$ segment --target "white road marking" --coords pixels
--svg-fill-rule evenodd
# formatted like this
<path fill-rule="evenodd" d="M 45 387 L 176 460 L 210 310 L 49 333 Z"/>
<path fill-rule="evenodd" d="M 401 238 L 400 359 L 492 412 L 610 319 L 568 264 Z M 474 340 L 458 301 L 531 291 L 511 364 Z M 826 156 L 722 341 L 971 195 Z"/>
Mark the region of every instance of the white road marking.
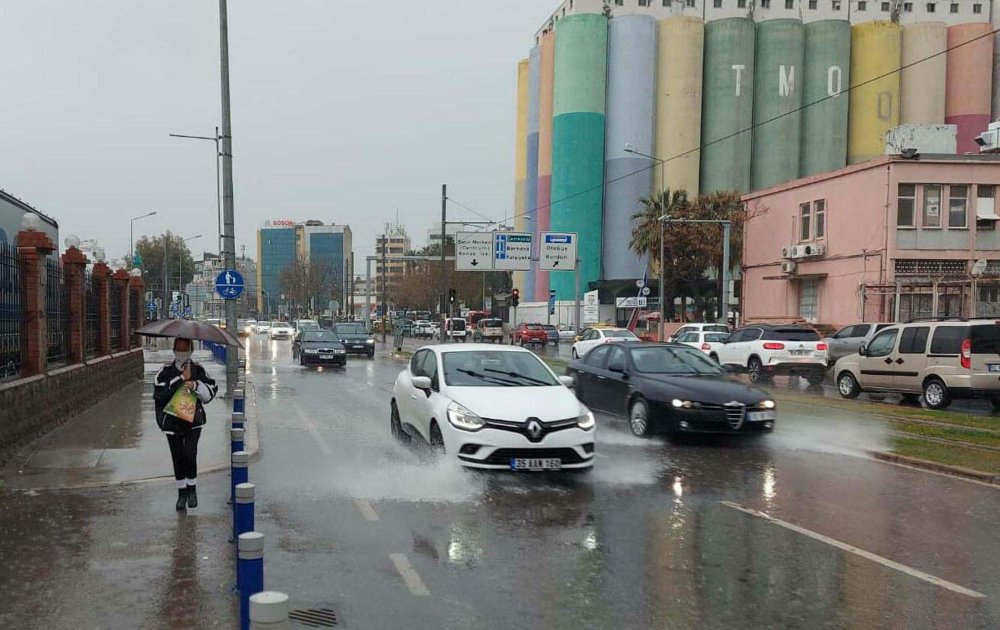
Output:
<path fill-rule="evenodd" d="M 430 592 L 424 584 L 420 577 L 410 563 L 405 554 L 397 553 L 390 553 L 389 557 L 395 566 L 397 571 L 403 579 L 411 594 L 415 596 L 430 596 Z"/>
<path fill-rule="evenodd" d="M 310 419 L 297 402 L 293 402 L 292 404 L 296 411 L 298 416 L 312 436 L 319 447 L 326 456 L 333 456 L 333 451 L 320 432 L 316 423 Z"/>
<path fill-rule="evenodd" d="M 720 501 L 723 505 L 762 519 L 774 524 L 846 551 L 933 584 L 972 598 L 986 598 L 983 594 L 894 561 L 843 542 L 795 525 L 762 512 L 727 501 Z"/>
<path fill-rule="evenodd" d="M 356 499 L 354 503 L 366 521 L 378 521 L 379 517 L 371 504 L 366 500 L 360 499 Z"/>

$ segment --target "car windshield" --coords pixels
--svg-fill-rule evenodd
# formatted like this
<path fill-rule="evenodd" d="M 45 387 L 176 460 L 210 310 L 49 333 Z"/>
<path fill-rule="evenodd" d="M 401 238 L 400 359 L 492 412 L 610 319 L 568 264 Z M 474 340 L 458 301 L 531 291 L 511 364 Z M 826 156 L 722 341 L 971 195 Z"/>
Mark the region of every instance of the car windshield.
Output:
<path fill-rule="evenodd" d="M 637 339 L 636 335 L 634 335 L 631 331 L 625 330 L 605 330 L 604 333 L 605 337 L 610 338 L 618 338 L 633 339 Z"/>
<path fill-rule="evenodd" d="M 368 333 L 363 324 L 354 323 L 352 324 L 340 324 L 336 326 L 335 331 L 338 335 L 343 334 L 359 334 L 364 335 Z"/>
<path fill-rule="evenodd" d="M 687 347 L 654 346 L 633 347 L 631 355 L 636 371 L 643 373 L 681 375 L 703 375 L 712 376 L 724 374 L 722 368 L 703 353 L 695 349 Z"/>
<path fill-rule="evenodd" d="M 317 330 L 315 331 L 308 331 L 303 333 L 302 341 L 303 343 L 318 342 L 336 342 L 339 340 L 334 332 Z"/>
<path fill-rule="evenodd" d="M 765 329 L 763 339 L 777 341 L 819 341 L 819 334 L 813 330 L 797 328 L 788 328 L 786 329 Z"/>
<path fill-rule="evenodd" d="M 443 353 L 444 380 L 448 386 L 463 387 L 518 387 L 555 386 L 560 384 L 541 361 L 531 352 L 503 351 L 458 351 Z"/>

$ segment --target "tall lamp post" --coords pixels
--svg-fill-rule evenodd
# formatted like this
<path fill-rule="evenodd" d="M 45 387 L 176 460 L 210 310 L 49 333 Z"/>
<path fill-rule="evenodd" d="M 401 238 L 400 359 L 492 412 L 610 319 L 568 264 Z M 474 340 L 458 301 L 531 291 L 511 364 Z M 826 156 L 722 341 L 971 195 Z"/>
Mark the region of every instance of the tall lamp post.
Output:
<path fill-rule="evenodd" d="M 222 238 L 223 234 L 222 227 L 222 213 L 220 187 L 220 158 L 219 143 L 220 139 L 218 126 L 215 129 L 215 137 L 175 134 L 169 134 L 170 137 L 211 141 L 215 143 L 215 155 L 216 171 L 215 176 L 217 188 L 216 198 L 217 200 L 217 217 L 218 221 L 217 238 L 218 252 L 221 258 L 222 252 Z"/>
<path fill-rule="evenodd" d="M 665 238 L 663 217 L 660 217 L 659 224 L 660 272 L 659 283 L 659 324 L 662 338 L 662 332 L 665 321 L 665 313 L 666 315 L 665 302 L 664 261 L 665 251 L 664 242 Z M 661 171 L 661 186 L 665 186 L 665 160 L 635 150 L 631 145 L 627 143 L 624 148 L 624 152 L 641 156 L 653 160 L 659 164 Z"/>
<path fill-rule="evenodd" d="M 156 210 L 142 215 L 134 217 L 130 219 L 130 256 L 129 267 L 134 266 L 135 253 L 134 250 L 134 223 L 138 220 L 156 215 Z"/>
<path fill-rule="evenodd" d="M 658 218 L 662 230 L 663 223 L 692 224 L 718 224 L 723 226 L 723 260 L 721 274 L 722 284 L 718 320 L 719 324 L 728 324 L 729 296 L 729 288 L 730 246 L 732 222 L 728 220 L 673 218 L 665 214 Z M 661 278 L 664 269 L 663 261 L 661 257 Z"/>

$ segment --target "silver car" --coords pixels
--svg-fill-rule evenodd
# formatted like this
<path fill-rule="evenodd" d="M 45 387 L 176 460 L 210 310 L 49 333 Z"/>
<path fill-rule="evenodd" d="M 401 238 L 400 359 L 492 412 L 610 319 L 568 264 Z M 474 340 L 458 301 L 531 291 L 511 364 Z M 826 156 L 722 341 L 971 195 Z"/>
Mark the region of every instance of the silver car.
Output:
<path fill-rule="evenodd" d="M 859 323 L 844 327 L 832 336 L 823 340 L 828 344 L 829 362 L 831 366 L 842 357 L 858 353 L 861 346 L 872 338 L 876 333 L 893 324 L 885 323 Z"/>

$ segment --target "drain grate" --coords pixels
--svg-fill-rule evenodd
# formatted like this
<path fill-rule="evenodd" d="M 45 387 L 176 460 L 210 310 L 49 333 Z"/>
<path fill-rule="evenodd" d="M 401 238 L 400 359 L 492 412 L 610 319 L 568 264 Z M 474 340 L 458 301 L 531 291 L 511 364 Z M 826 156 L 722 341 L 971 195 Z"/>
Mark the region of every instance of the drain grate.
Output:
<path fill-rule="evenodd" d="M 329 607 L 322 607 L 293 610 L 289 614 L 289 619 L 296 622 L 300 627 L 317 628 L 328 628 L 337 627 L 339 623 L 337 615 L 334 609 Z"/>

